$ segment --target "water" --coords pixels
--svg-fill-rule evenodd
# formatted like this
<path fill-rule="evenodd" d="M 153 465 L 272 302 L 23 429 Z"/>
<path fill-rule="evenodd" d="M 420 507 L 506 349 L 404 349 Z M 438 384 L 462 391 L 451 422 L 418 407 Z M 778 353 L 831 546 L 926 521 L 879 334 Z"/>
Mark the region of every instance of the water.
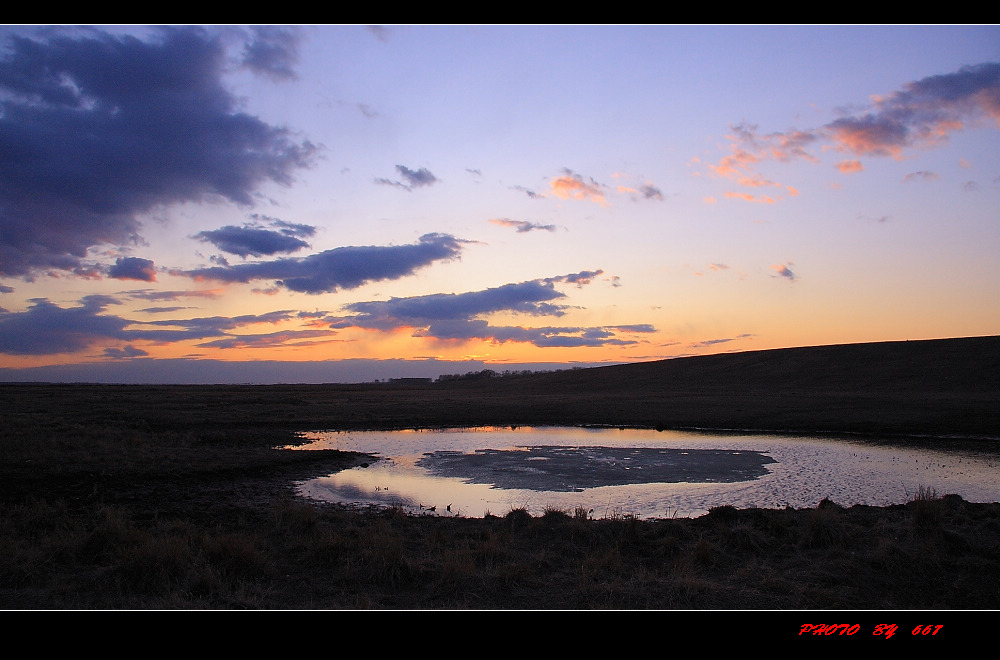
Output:
<path fill-rule="evenodd" d="M 696 517 L 717 506 L 730 505 L 740 508 L 814 507 L 825 497 L 844 506 L 863 504 L 878 506 L 906 503 L 923 487 L 941 495 L 955 493 L 972 502 L 1000 502 L 1000 457 L 993 454 L 870 444 L 862 440 L 628 429 L 547 427 L 489 428 L 376 432 L 312 432 L 303 436 L 313 441 L 302 449 L 323 448 L 377 454 L 383 460 L 298 484 L 299 493 L 309 498 L 360 506 L 398 506 L 415 513 L 480 517 L 488 513 L 500 516 L 515 508 L 524 508 L 536 516 L 553 507 L 572 514 L 581 508 L 594 518 L 631 515 L 643 518 Z"/>

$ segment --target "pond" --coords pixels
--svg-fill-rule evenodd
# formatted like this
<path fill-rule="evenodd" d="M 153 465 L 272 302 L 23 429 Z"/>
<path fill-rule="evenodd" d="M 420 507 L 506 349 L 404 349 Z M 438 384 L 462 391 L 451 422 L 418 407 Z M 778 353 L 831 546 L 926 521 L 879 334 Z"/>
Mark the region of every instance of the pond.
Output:
<path fill-rule="evenodd" d="M 878 506 L 905 503 L 922 490 L 932 489 L 939 495 L 955 493 L 972 502 L 1000 502 L 999 457 L 994 454 L 878 444 L 855 439 L 632 429 L 562 427 L 492 427 L 459 429 L 306 433 L 304 449 L 334 449 L 378 454 L 380 461 L 297 484 L 299 495 L 354 506 L 393 506 L 428 515 L 482 517 L 488 513 L 499 516 L 520 507 L 537 516 L 551 508 L 572 514 L 580 510 L 595 518 L 630 516 L 645 518 L 696 517 L 724 504 L 744 508 L 814 507 L 825 497 L 843 506 L 862 504 Z"/>

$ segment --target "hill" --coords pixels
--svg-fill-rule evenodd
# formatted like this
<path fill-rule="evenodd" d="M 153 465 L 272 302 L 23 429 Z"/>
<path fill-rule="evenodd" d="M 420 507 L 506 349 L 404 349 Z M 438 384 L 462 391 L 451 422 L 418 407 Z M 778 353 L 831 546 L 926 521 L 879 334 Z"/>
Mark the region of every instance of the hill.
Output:
<path fill-rule="evenodd" d="M 582 425 L 769 430 L 774 431 L 890 434 L 917 436 L 1000 437 L 1000 337 L 988 337 L 825 346 L 745 352 L 554 372 L 430 382 L 306 385 L 132 385 L 0 384 L 0 407 L 9 412 L 8 421 L 63 418 L 67 422 L 181 431 L 246 429 L 250 430 L 381 429 L 424 427 L 507 425 Z"/>
<path fill-rule="evenodd" d="M 953 435 L 984 435 L 1000 437 L 1000 336 L 838 345 L 767 350 L 694 357 L 538 374 L 450 386 L 457 391 L 476 391 L 488 400 L 503 398 L 519 408 L 534 410 L 540 419 L 576 419 L 578 423 L 674 427 L 691 426 L 764 429 Z"/>

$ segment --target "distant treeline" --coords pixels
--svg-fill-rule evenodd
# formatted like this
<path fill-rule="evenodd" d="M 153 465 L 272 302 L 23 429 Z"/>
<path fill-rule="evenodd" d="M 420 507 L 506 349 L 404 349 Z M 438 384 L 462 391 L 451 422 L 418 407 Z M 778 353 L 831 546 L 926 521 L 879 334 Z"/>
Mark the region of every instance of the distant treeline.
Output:
<path fill-rule="evenodd" d="M 525 376 L 542 373 L 551 373 L 565 371 L 564 369 L 548 370 L 505 370 L 501 372 L 491 369 L 485 369 L 477 371 L 472 371 L 462 374 L 442 374 L 434 381 L 439 383 L 461 381 L 477 381 L 502 378 L 512 378 Z M 579 369 L 579 367 L 574 367 L 574 369 Z"/>

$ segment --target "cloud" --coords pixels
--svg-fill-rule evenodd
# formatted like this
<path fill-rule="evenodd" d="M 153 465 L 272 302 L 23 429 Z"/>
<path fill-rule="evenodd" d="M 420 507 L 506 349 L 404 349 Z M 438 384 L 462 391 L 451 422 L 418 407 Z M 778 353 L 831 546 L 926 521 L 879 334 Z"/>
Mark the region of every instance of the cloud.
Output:
<path fill-rule="evenodd" d="M 121 348 L 109 347 L 104 349 L 103 354 L 106 357 L 113 359 L 127 359 L 139 357 L 144 357 L 150 355 L 147 351 L 128 345 L 127 345 Z"/>
<path fill-rule="evenodd" d="M 338 317 L 332 316 L 323 319 L 336 329 L 353 327 L 383 331 L 411 330 L 413 336 L 443 341 L 485 340 L 495 343 L 516 342 L 529 343 L 539 347 L 588 347 L 637 344 L 638 340 L 616 336 L 616 332 L 631 334 L 655 332 L 654 328 L 647 324 L 595 327 L 544 326 L 540 327 L 498 326 L 481 317 L 504 312 L 510 312 L 539 317 L 564 317 L 569 306 L 562 303 L 567 295 L 555 289 L 557 283 L 586 283 L 603 271 L 585 271 L 580 273 L 510 284 L 488 289 L 457 294 L 438 294 L 354 303 L 345 306 L 341 309 L 352 314 Z"/>
<path fill-rule="evenodd" d="M 947 140 L 949 134 L 975 124 L 982 119 L 992 119 L 1000 127 L 1000 63 L 984 63 L 979 65 L 962 67 L 958 72 L 931 76 L 905 84 L 901 90 L 874 99 L 874 109 L 862 115 L 843 117 L 827 125 L 824 130 L 833 140 L 838 150 L 855 154 L 900 157 L 904 149 L 915 146 L 933 146 Z"/>
<path fill-rule="evenodd" d="M 380 41 L 387 43 L 392 32 L 390 28 L 380 25 L 369 25 L 365 27 L 369 32 L 371 34 Z"/>
<path fill-rule="evenodd" d="M 290 186 L 294 170 L 310 166 L 319 148 L 239 110 L 239 101 L 221 83 L 227 62 L 223 40 L 219 33 L 193 26 L 158 28 L 150 40 L 87 29 L 56 28 L 28 35 L 8 34 L 0 59 L 0 223 L 0 274 L 30 277 L 33 272 L 46 269 L 75 270 L 90 248 L 102 244 L 140 243 L 140 215 L 160 206 L 215 198 L 250 206 L 259 186 L 269 181 Z"/>
<path fill-rule="evenodd" d="M 311 346 L 336 341 L 331 337 L 334 333 L 329 330 L 303 330 L 297 331 L 290 330 L 272 333 L 253 335 L 237 335 L 198 344 L 197 347 L 226 349 L 237 348 L 269 348 L 287 346 Z M 322 341 L 305 341 L 313 338 L 322 338 Z"/>
<path fill-rule="evenodd" d="M 433 294 L 404 298 L 393 298 L 387 301 L 360 302 L 347 305 L 342 309 L 358 315 L 344 319 L 352 325 L 363 323 L 363 327 L 384 329 L 397 326 L 402 322 L 419 324 L 430 321 L 468 319 L 476 316 L 504 311 L 510 311 L 537 316 L 562 316 L 566 306 L 549 302 L 566 296 L 555 289 L 553 281 L 534 280 L 515 284 L 507 284 L 499 287 L 459 294 Z"/>
<path fill-rule="evenodd" d="M 29 300 L 31 304 L 25 312 L 0 313 L 0 353 L 19 355 L 43 355 L 74 352 L 85 349 L 102 339 L 127 340 L 131 337 L 125 329 L 129 321 L 116 316 L 100 314 L 109 305 L 117 302 L 108 296 L 87 296 L 79 307 L 62 308 L 45 299 L 38 298 Z"/>
<path fill-rule="evenodd" d="M 823 149 L 860 157 L 889 157 L 900 159 L 909 148 L 938 146 L 946 142 L 950 134 L 991 121 L 1000 128 L 1000 62 L 963 67 L 956 72 L 931 76 L 905 84 L 900 90 L 874 97 L 868 110 L 843 116 L 818 128 L 761 134 L 753 125 L 741 124 L 732 127 L 729 146 L 730 154 L 707 168 L 715 175 L 730 179 L 745 187 L 784 186 L 761 175 L 757 169 L 767 162 L 820 161 L 808 150 L 818 145 Z M 857 158 L 840 161 L 836 166 L 842 173 L 853 173 L 865 169 Z M 757 196 L 731 193 L 726 196 L 761 202 Z"/>
<path fill-rule="evenodd" d="M 134 257 L 129 257 L 125 258 L 118 258 L 115 265 L 111 266 L 108 271 L 108 276 L 113 279 L 134 280 L 152 282 L 156 281 L 156 274 L 153 261 L 146 259 Z"/>
<path fill-rule="evenodd" d="M 864 168 L 862 164 L 859 160 L 845 160 L 837 164 L 836 167 L 840 172 L 847 174 L 859 172 L 863 170 Z"/>
<path fill-rule="evenodd" d="M 171 272 L 172 274 L 191 277 L 196 279 L 246 283 L 256 280 L 273 280 L 288 290 L 313 294 L 332 292 L 343 289 L 353 289 L 369 282 L 400 279 L 436 261 L 447 261 L 459 257 L 464 241 L 449 235 L 436 233 L 422 235 L 417 243 L 398 246 L 351 246 L 337 248 L 299 258 L 284 258 L 276 260 Z"/>
<path fill-rule="evenodd" d="M 705 340 L 689 344 L 689 348 L 705 348 L 720 344 L 743 339 L 751 338 L 756 336 L 750 333 L 743 333 L 735 337 L 711 339 L 712 340 Z"/>
<path fill-rule="evenodd" d="M 490 223 L 505 227 L 510 227 L 515 228 L 518 233 L 524 233 L 536 230 L 542 230 L 552 232 L 556 231 L 556 225 L 546 225 L 525 221 L 514 220 L 507 218 L 496 218 L 494 219 L 488 219 Z"/>
<path fill-rule="evenodd" d="M 406 181 L 405 183 L 384 178 L 376 178 L 375 182 L 382 185 L 388 185 L 397 187 L 411 192 L 413 188 L 429 186 L 439 181 L 430 171 L 424 168 L 414 171 L 402 165 L 397 164 L 396 169 L 399 173 Z"/>
<path fill-rule="evenodd" d="M 298 31 L 290 27 L 268 26 L 255 26 L 250 28 L 251 36 L 244 47 L 242 64 L 256 73 L 266 75 L 276 80 L 293 80 L 297 78 L 294 66 L 298 64 L 300 37 Z"/>
<path fill-rule="evenodd" d="M 630 195 L 634 200 L 649 199 L 662 201 L 664 198 L 662 191 L 650 181 L 646 180 L 641 180 L 631 185 L 619 185 L 617 188 L 618 192 Z M 617 173 L 613 175 L 616 179 L 630 176 L 622 173 Z"/>
<path fill-rule="evenodd" d="M 789 263 L 787 264 L 772 265 L 770 268 L 777 273 L 773 276 L 784 278 L 790 281 L 797 281 L 797 275 L 788 267 L 793 264 Z"/>
<path fill-rule="evenodd" d="M 939 176 L 937 173 L 928 171 L 918 171 L 916 172 L 909 173 L 903 177 L 903 182 L 917 181 L 921 180 L 925 181 L 936 180 Z"/>
<path fill-rule="evenodd" d="M 112 296 L 92 295 L 82 299 L 79 306 L 64 308 L 42 298 L 30 300 L 31 305 L 24 312 L 0 312 L 0 354 L 23 355 L 50 355 L 79 352 L 99 344 L 142 341 L 165 343 L 210 339 L 198 346 L 224 348 L 259 346 L 274 346 L 291 342 L 305 346 L 301 340 L 332 336 L 331 329 L 275 332 L 267 335 L 237 335 L 232 332 L 244 327 L 262 324 L 274 325 L 299 319 L 299 314 L 288 309 L 256 315 L 199 317 L 186 319 L 160 319 L 149 321 L 138 321 L 106 313 L 108 306 L 120 303 Z M 130 344 L 122 348 L 106 347 L 102 355 L 112 358 L 142 357 L 148 353 Z"/>
<path fill-rule="evenodd" d="M 150 289 L 141 289 L 122 292 L 122 294 L 131 298 L 135 298 L 152 301 L 174 301 L 183 298 L 217 298 L 222 294 L 222 289 L 208 290 L 198 290 L 162 291 Z"/>
<path fill-rule="evenodd" d="M 193 238 L 213 244 L 219 250 L 245 258 L 251 255 L 255 257 L 270 256 L 279 253 L 290 253 L 311 246 L 300 237 L 312 237 L 317 229 L 309 225 L 288 223 L 277 219 L 254 214 L 253 218 L 267 219 L 272 228 L 266 229 L 257 224 L 246 224 L 240 227 L 230 225 L 214 230 L 198 232 Z"/>
<path fill-rule="evenodd" d="M 186 309 L 191 309 L 191 307 L 183 306 L 166 306 L 162 307 L 148 307 L 135 310 L 138 312 L 154 314 L 170 313 Z"/>
<path fill-rule="evenodd" d="M 656 328 L 650 324 L 633 324 L 627 325 L 612 326 L 611 329 L 623 332 L 638 333 L 652 333 L 656 332 Z"/>
<path fill-rule="evenodd" d="M 532 199 L 538 199 L 543 198 L 546 196 L 535 191 L 519 185 L 515 185 L 510 188 L 519 192 L 523 192 L 527 196 Z"/>
<path fill-rule="evenodd" d="M 664 197 L 661 190 L 650 182 L 646 182 L 638 186 L 638 193 L 645 199 L 654 199 L 662 201 Z"/>
<path fill-rule="evenodd" d="M 564 174 L 550 180 L 549 184 L 553 194 L 563 199 L 589 200 L 604 206 L 606 202 L 602 190 L 604 186 L 593 179 L 586 180 L 580 175 L 568 169 L 563 169 Z"/>
<path fill-rule="evenodd" d="M 572 284 L 576 284 L 579 289 L 584 285 L 589 284 L 597 277 L 605 273 L 601 269 L 593 271 L 582 271 L 577 273 L 551 278 L 543 281 L 550 283 L 557 282 L 563 282 Z"/>
<path fill-rule="evenodd" d="M 759 203 L 773 204 L 777 201 L 774 197 L 763 195 L 757 196 L 747 193 L 743 193 L 730 191 L 725 193 L 725 198 L 735 198 L 747 201 Z"/>

